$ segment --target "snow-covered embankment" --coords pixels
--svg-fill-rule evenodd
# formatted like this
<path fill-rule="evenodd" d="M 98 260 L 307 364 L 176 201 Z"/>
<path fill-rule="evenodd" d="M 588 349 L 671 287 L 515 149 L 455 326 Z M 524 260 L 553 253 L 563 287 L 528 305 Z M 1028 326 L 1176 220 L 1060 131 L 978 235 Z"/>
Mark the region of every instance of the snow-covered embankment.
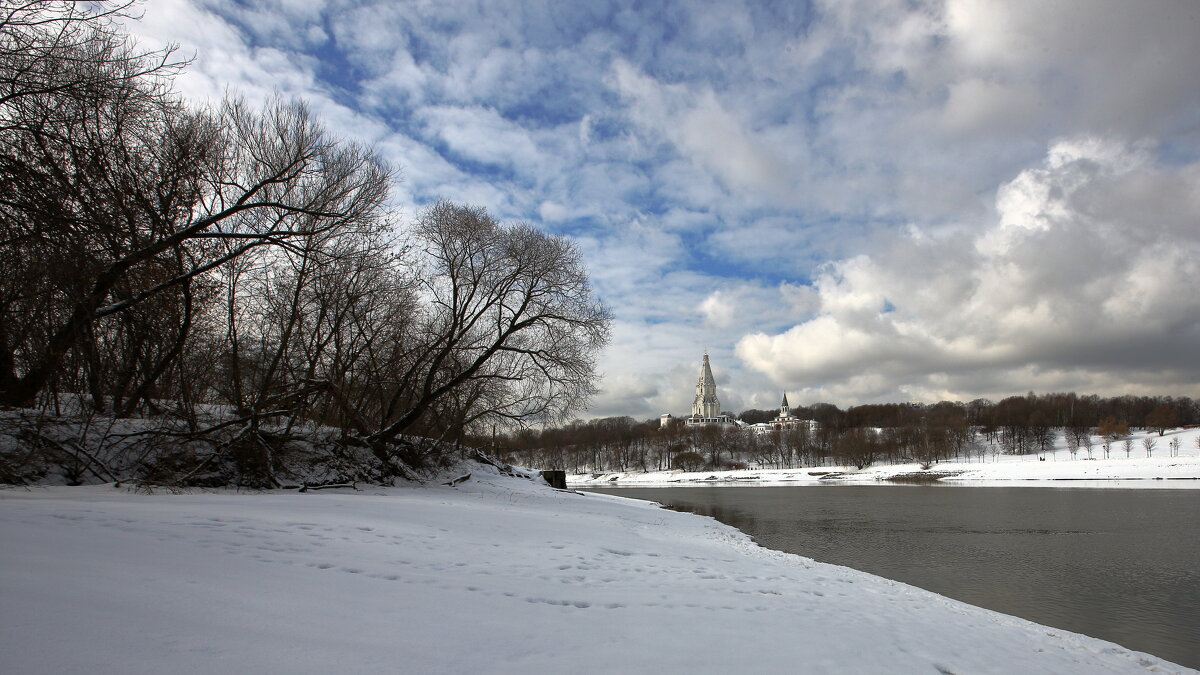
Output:
<path fill-rule="evenodd" d="M 1191 672 L 1151 656 L 979 608 L 856 571 L 760 548 L 741 533 L 707 518 L 664 510 L 652 504 L 599 495 L 556 491 L 477 466 L 471 479 L 453 487 L 370 489 L 355 493 L 208 493 L 140 495 L 107 486 L 0 490 L 0 592 L 4 608 L 0 644 L 0 671 L 17 673 L 442 672 L 921 672 Z"/>

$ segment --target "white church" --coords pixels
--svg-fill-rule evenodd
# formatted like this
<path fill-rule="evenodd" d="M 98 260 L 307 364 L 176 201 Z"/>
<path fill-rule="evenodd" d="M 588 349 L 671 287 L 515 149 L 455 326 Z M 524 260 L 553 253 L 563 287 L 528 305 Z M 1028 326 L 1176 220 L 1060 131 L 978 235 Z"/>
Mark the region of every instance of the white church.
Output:
<path fill-rule="evenodd" d="M 727 416 L 722 414 L 716 391 L 716 384 L 711 369 L 708 355 L 705 351 L 703 359 L 701 370 L 696 388 L 696 395 L 692 407 L 692 414 L 685 419 L 685 424 L 689 426 L 718 425 L 733 424 L 733 420 Z"/>
<path fill-rule="evenodd" d="M 696 394 L 692 407 L 691 415 L 683 419 L 687 427 L 694 427 L 715 425 L 745 428 L 757 432 L 787 429 L 802 425 L 811 427 L 816 423 L 811 420 L 803 420 L 793 415 L 785 392 L 781 403 L 779 416 L 772 421 L 749 425 L 722 413 L 719 400 L 717 396 L 715 379 L 712 373 L 708 354 L 705 351 L 696 388 Z M 669 413 L 660 416 L 660 426 L 665 427 L 674 419 Z"/>

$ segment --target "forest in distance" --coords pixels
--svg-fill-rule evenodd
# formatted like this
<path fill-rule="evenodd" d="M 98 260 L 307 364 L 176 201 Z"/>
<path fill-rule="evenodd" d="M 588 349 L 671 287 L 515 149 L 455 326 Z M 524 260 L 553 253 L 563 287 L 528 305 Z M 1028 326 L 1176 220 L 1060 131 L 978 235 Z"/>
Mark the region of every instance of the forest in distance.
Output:
<path fill-rule="evenodd" d="M 573 422 L 564 426 L 526 429 L 492 438 L 473 438 L 470 442 L 491 449 L 507 461 L 536 468 L 564 470 L 573 473 L 616 471 L 721 470 L 754 467 L 784 469 L 804 466 L 853 465 L 860 469 L 875 463 L 919 462 L 926 467 L 936 462 L 998 454 L 1044 456 L 1061 436 L 1072 454 L 1102 452 L 1104 457 L 1127 457 L 1134 453 L 1177 452 L 1178 448 L 1147 438 L 1136 443 L 1128 437 L 1132 429 L 1154 430 L 1160 436 L 1166 429 L 1200 424 L 1200 404 L 1189 397 L 1139 396 L 1107 397 L 1061 393 L 1039 395 L 1031 393 L 994 402 L 983 398 L 968 402 L 869 404 L 842 409 L 827 403 L 791 407 L 792 416 L 816 422 L 758 433 L 735 427 L 704 426 L 688 427 L 677 417 L 664 427 L 657 418 L 639 422 L 627 416 Z M 778 416 L 778 410 L 750 410 L 732 416 L 747 424 L 768 422 Z"/>

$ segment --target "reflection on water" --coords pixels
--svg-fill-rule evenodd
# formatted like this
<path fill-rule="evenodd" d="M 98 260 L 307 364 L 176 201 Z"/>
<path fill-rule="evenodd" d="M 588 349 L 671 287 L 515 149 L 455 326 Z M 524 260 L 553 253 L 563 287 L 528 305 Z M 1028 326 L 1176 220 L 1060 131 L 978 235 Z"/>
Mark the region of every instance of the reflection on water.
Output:
<path fill-rule="evenodd" d="M 748 533 L 763 546 L 847 566 L 931 590 L 976 605 L 1107 640 L 1195 668 L 1200 668 L 1200 490 L 1095 490 L 1091 489 L 876 486 L 824 486 L 820 487 L 687 488 L 621 488 L 597 491 L 659 502 L 677 509 L 708 515 Z"/>

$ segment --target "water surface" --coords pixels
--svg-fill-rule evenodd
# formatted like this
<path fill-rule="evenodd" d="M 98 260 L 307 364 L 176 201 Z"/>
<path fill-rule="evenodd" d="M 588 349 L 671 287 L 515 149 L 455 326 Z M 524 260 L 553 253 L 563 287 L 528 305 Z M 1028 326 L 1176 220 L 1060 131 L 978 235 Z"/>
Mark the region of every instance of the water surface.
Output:
<path fill-rule="evenodd" d="M 695 487 L 602 489 L 597 491 L 660 502 L 670 507 L 711 516 L 747 533 L 763 546 L 857 569 L 917 586 L 966 602 L 1052 626 L 1108 640 L 1200 670 L 1200 490 L 1133 490 L 1025 487 L 871 486 L 821 486 L 817 487 Z"/>

